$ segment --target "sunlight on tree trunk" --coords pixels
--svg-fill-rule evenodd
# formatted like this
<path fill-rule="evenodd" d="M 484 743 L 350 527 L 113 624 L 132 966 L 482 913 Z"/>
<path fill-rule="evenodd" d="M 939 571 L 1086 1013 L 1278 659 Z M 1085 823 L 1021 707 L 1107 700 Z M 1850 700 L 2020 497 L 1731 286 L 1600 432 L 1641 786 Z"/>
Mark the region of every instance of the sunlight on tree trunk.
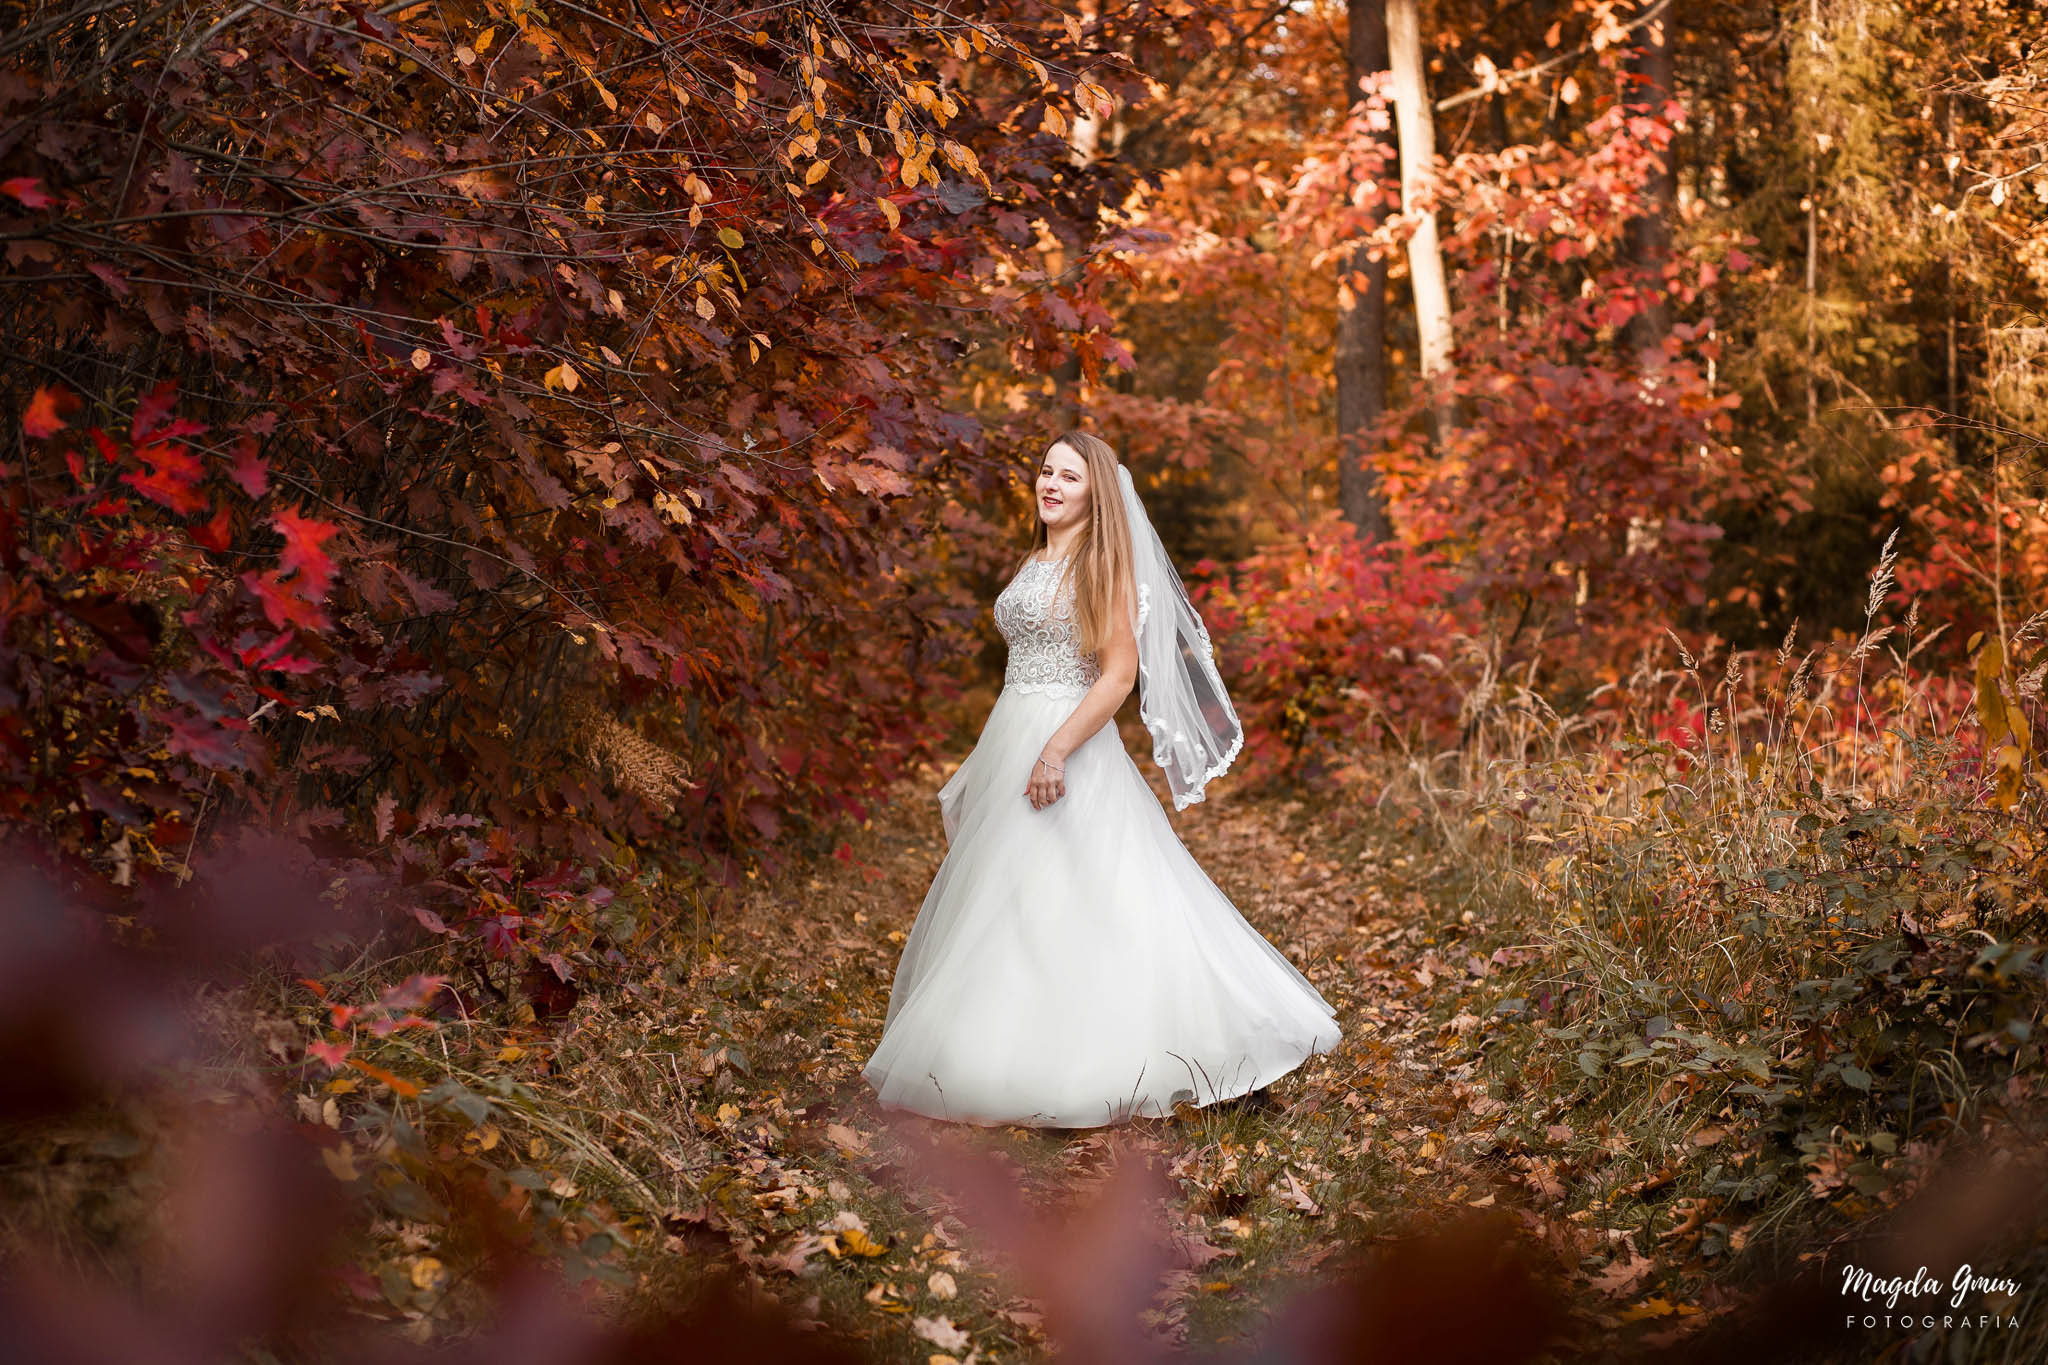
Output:
<path fill-rule="evenodd" d="M 1413 214 L 1434 180 L 1434 129 L 1426 85 L 1416 0 L 1386 0 L 1386 23 L 1401 153 L 1402 206 L 1404 214 Z M 1449 388 L 1452 377 L 1452 337 L 1449 302 L 1434 210 L 1421 213 L 1407 249 L 1418 331 L 1421 379 L 1434 391 L 1435 432 L 1440 437 L 1454 425 Z"/>

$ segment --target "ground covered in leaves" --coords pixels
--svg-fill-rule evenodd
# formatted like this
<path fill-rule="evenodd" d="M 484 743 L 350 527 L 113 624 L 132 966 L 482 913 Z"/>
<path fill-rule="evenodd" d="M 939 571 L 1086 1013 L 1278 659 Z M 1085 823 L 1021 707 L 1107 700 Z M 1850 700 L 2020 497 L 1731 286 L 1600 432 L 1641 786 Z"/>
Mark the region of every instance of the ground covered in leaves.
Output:
<path fill-rule="evenodd" d="M 217 1134 L 230 1115 L 286 1107 L 320 1153 L 313 1174 L 367 1213 L 338 1270 L 348 1315 L 423 1343 L 496 1330 L 506 1315 L 504 1266 L 536 1258 L 559 1269 L 603 1319 L 656 1318 L 701 1301 L 721 1273 L 789 1319 L 878 1361 L 1034 1361 L 1063 1347 L 1059 1276 L 1161 1345 L 1274 1348 L 1307 1296 L 1359 1266 L 1409 1281 L 1417 1315 L 1472 1314 L 1482 1265 L 1416 1251 L 1414 1237 L 1476 1220 L 1528 1247 L 1578 1339 L 1630 1358 L 1736 1324 L 1760 1291 L 1804 1271 L 1811 1352 L 1768 1342 L 1742 1359 L 2038 1359 L 2048 1355 L 2048 1241 L 1994 1246 L 1981 1210 L 1959 1223 L 1921 1220 L 1903 1255 L 2010 1276 L 2020 1289 L 1984 1300 L 2023 1329 L 1903 1334 L 1842 1326 L 1841 1266 L 1872 1263 L 1863 1236 L 1911 1204 L 1943 1147 L 1968 1137 L 2003 1161 L 2043 1134 L 2031 1038 L 2041 1005 L 2025 943 L 1988 947 L 1968 972 L 1912 945 L 1976 903 L 1919 893 L 1920 928 L 1894 953 L 1888 923 L 1870 932 L 1885 965 L 1818 980 L 1787 949 L 1804 923 L 1833 938 L 1850 930 L 1788 898 L 1766 907 L 1775 938 L 1744 949 L 1716 918 L 1697 940 L 1745 955 L 1724 1000 L 1696 982 L 1683 952 L 1644 952 L 1642 933 L 1681 922 L 1599 888 L 1601 844 L 1583 846 L 1561 882 L 1557 839 L 1530 826 L 1520 854 L 1472 815 L 1464 842 L 1436 808 L 1251 791 L 1228 779 L 1173 823 L 1209 876 L 1337 1008 L 1344 1039 L 1274 1085 L 1268 1103 L 1234 1101 L 1107 1130 L 968 1129 L 880 1111 L 859 1070 L 879 1039 L 900 949 L 945 852 L 933 769 L 914 774 L 830 855 L 711 907 L 685 888 L 653 886 L 671 912 L 606 973 L 497 972 L 440 951 L 339 942 L 325 964 L 198 994 L 215 1051 L 131 1100 L 8 1133 L 0 1169 L 8 1245 L 149 1280 L 163 1190 L 179 1183 L 179 1151 L 229 1153 Z M 1002 1232 L 927 1147 L 937 1137 L 983 1146 L 1025 1210 L 1082 1220 L 1064 1248 Z M 1700 823 L 1672 822 L 1658 844 L 1640 818 L 1613 847 L 1674 849 L 1676 875 L 1633 853 L 1613 880 L 1663 897 L 1687 888 L 1712 857 L 1684 855 Z M 1943 1032 L 1954 1024 L 1947 1054 L 1883 1042 L 1906 1025 Z M 1979 859 L 2023 901 L 2030 863 Z M 1134 1227 L 1163 1221 L 1164 1260 L 1153 1273 Z M 1132 1168 L 1157 1179 L 1142 1205 L 1112 1201 Z M 1725 915 L 1720 889 L 1702 883 L 1685 913 Z M 1947 1055 L 1952 1073 L 1916 1091 L 1920 1061 Z M 1862 809 L 1837 821 L 1848 832 L 1892 828 Z M 1832 979 L 1841 1009 L 1798 1013 Z M 311 1043 L 346 1020 L 353 1048 Z"/>
<path fill-rule="evenodd" d="M 2019 1289 L 1984 1300 L 2022 1330 L 1903 1332 L 1842 1326 L 1841 1265 L 1874 1264 L 1863 1238 L 1878 1219 L 1906 1212 L 1948 1138 L 2002 1135 L 2006 1205 L 2037 1199 L 2045 1178 L 2010 1159 L 2042 1132 L 2023 1012 L 2038 1008 L 2018 968 L 1980 964 L 1954 1055 L 1974 1068 L 1906 1114 L 1858 1112 L 1796 1068 L 1801 1048 L 1825 1049 L 1837 1071 L 1853 1056 L 1818 1025 L 1768 1034 L 1669 1003 L 1686 964 L 1619 951 L 1613 972 L 1661 1013 L 1619 1016 L 1559 1004 L 1599 944 L 1573 910 L 1545 912 L 1546 863 L 1529 868 L 1449 838 L 1437 813 L 1218 787 L 1173 822 L 1198 860 L 1256 928 L 1297 963 L 1339 1011 L 1343 1041 L 1275 1084 L 1268 1103 L 1234 1101 L 1107 1130 L 973 1129 L 880 1112 L 859 1070 L 879 1039 L 900 949 L 945 850 L 931 770 L 916 774 L 836 849 L 795 876 L 761 880 L 714 912 L 685 892 L 623 972 L 569 984 L 544 971 L 494 982 L 461 962 L 347 947 L 347 961 L 198 996 L 218 1050 L 129 1101 L 10 1133 L 1 1168 L 9 1245 L 135 1277 L 176 1276 L 160 1192 L 184 1184 L 180 1152 L 232 1168 L 229 1118 L 285 1104 L 320 1153 L 310 1175 L 369 1214 L 337 1263 L 342 1304 L 360 1326 L 425 1342 L 503 1330 L 509 1267 L 537 1258 L 561 1270 L 600 1320 L 656 1319 L 707 1301 L 722 1275 L 780 1316 L 883 1362 L 1026 1361 L 1070 1347 L 1075 1302 L 1160 1344 L 1270 1354 L 1309 1316 L 1300 1306 L 1360 1266 L 1404 1292 L 1422 1360 L 1445 1317 L 1513 1316 L 1486 1292 L 1484 1246 L 1414 1239 L 1475 1222 L 1524 1246 L 1579 1343 L 1632 1359 L 1741 1323 L 1740 1307 L 1802 1270 L 1807 1337 L 1739 1352 L 1747 1360 L 2041 1359 L 2048 1243 L 1994 1245 L 1983 1209 L 1908 1225 L 1903 1254 L 2013 1277 Z M 966 1139 L 995 1160 L 1009 1215 L 934 1157 L 932 1138 Z M 346 1014 L 354 1050 L 306 1045 Z M 1018 1208 L 1077 1230 L 1019 1236 Z M 1163 1223 L 1163 1261 L 1147 1264 L 1142 1224 Z M 1155 1182 L 1132 1203 L 1130 1170 Z"/>
<path fill-rule="evenodd" d="M 1757 1221 L 1730 1221 L 1694 1190 L 1745 1155 L 1715 1152 L 1728 1130 L 1688 1119 L 1667 1144 L 1641 1118 L 1574 1104 L 1570 1080 L 1522 1067 L 1515 1039 L 1535 1027 L 1498 1008 L 1532 954 L 1520 943 L 1513 888 L 1439 853 L 1402 814 L 1236 794 L 1224 783 L 1208 803 L 1174 819 L 1190 850 L 1249 920 L 1305 972 L 1339 1011 L 1344 1041 L 1276 1084 L 1268 1107 L 1234 1102 L 1111 1130 L 981 1129 L 1032 1204 L 1054 1210 L 1085 1202 L 1117 1145 L 1153 1159 L 1170 1174 L 1171 1263 L 1142 1317 L 1153 1334 L 1183 1344 L 1252 1340 L 1293 1296 L 1376 1246 L 1475 1209 L 1491 1209 L 1539 1244 L 1570 1288 L 1572 1324 L 1587 1340 L 1668 1343 L 1737 1304 L 1739 1282 L 1801 1259 L 1795 1251 L 1743 1258 Z M 739 1261 L 753 1280 L 804 1318 L 862 1338 L 887 1360 L 1032 1359 L 1045 1347 L 1041 1307 L 981 1255 L 954 1203 L 924 1180 L 906 1138 L 940 1126 L 879 1111 L 858 1072 L 879 1036 L 900 947 L 944 852 L 931 775 L 903 790 L 823 866 L 797 883 L 762 886 L 697 940 L 699 957 L 645 981 L 639 994 L 582 1004 L 547 1050 L 586 1113 L 671 1114 L 671 1137 L 614 1120 L 630 1163 L 674 1191 L 649 1255 L 636 1255 L 639 1294 L 683 1293 L 708 1263 Z M 1846 1359 L 1868 1359 L 1883 1341 L 1845 1341 Z M 1660 1092 L 1675 1115 L 1686 1090 Z"/>

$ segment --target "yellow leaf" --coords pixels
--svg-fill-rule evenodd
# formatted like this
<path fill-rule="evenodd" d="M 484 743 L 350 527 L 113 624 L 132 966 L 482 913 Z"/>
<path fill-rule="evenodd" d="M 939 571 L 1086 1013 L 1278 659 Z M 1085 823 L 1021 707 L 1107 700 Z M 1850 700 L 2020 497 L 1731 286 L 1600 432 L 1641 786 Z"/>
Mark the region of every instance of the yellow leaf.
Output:
<path fill-rule="evenodd" d="M 717 236 L 720 242 L 730 249 L 736 250 L 744 246 L 744 238 L 738 231 L 728 226 L 718 228 Z"/>
<path fill-rule="evenodd" d="M 525 1054 L 525 1049 L 516 1045 L 507 1045 L 498 1052 L 497 1059 L 502 1062 L 514 1062 L 520 1060 Z"/>
<path fill-rule="evenodd" d="M 696 311 L 703 320 L 711 320 L 715 315 L 715 309 L 708 296 L 699 295 L 696 300 Z"/>
<path fill-rule="evenodd" d="M 469 44 L 475 52 L 479 54 L 487 53 L 495 37 L 495 26 L 486 28 Z"/>
<path fill-rule="evenodd" d="M 829 169 L 829 162 L 825 160 L 819 160 L 813 162 L 806 172 L 805 181 L 806 186 L 815 184 L 825 176 Z"/>
<path fill-rule="evenodd" d="M 410 1268 L 410 1279 L 415 1287 L 422 1290 L 432 1290 L 446 1279 L 446 1270 L 442 1263 L 434 1257 L 424 1256 L 414 1260 Z"/>
<path fill-rule="evenodd" d="M 618 105 L 618 101 L 615 95 L 600 81 L 593 76 L 592 82 L 599 95 L 609 110 L 616 112 Z"/>
<path fill-rule="evenodd" d="M 565 391 L 573 393 L 580 383 L 580 377 L 570 364 L 565 362 L 544 374 L 544 386 L 549 389 L 559 387 Z"/>
<path fill-rule="evenodd" d="M 332 1147 L 322 1147 L 321 1154 L 324 1164 L 337 1179 L 344 1181 L 354 1181 L 360 1176 L 354 1164 L 352 1149 L 344 1144 Z"/>
<path fill-rule="evenodd" d="M 716 1112 L 716 1118 L 719 1123 L 728 1123 L 737 1121 L 740 1116 L 740 1111 L 737 1106 L 728 1102 L 720 1105 Z"/>
<path fill-rule="evenodd" d="M 1046 131 L 1055 136 L 1064 137 L 1067 131 L 1065 119 L 1057 108 L 1047 103 L 1043 116 L 1042 124 Z"/>
<path fill-rule="evenodd" d="M 1998 744 L 2008 736 L 2007 708 L 1998 684 L 2004 668 L 2004 654 L 2001 642 L 1995 637 L 1986 643 L 1977 660 L 1975 706 L 1983 729 L 1986 749 Z"/>
<path fill-rule="evenodd" d="M 842 1253 L 871 1258 L 887 1255 L 887 1246 L 877 1242 L 858 1228 L 848 1228 L 835 1233 L 836 1242 Z"/>
<path fill-rule="evenodd" d="M 892 231 L 899 227 L 901 219 L 900 211 L 892 201 L 886 197 L 878 197 L 876 201 L 888 223 L 889 227 Z"/>
<path fill-rule="evenodd" d="M 1993 805 L 2002 810 L 2009 810 L 2018 801 L 2023 775 L 2023 753 L 2015 744 L 2005 744 L 1993 754 L 1992 767 L 1996 775 L 1994 792 L 1989 799 Z"/>

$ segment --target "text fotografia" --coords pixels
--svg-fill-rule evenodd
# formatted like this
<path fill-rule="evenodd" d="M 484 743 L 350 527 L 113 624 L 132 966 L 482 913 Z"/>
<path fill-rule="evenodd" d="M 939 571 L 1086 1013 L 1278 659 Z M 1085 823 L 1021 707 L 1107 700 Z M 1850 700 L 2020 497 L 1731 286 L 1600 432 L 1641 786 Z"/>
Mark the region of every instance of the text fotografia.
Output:
<path fill-rule="evenodd" d="M 1905 1299 L 1905 1313 L 1849 1313 L 1846 1321 L 1848 1326 L 1914 1328 L 1956 1327 L 1999 1328 L 2017 1326 L 2018 1318 L 1985 1311 L 1959 1313 L 1973 1296 L 1982 1295 L 2016 1301 L 2021 1285 L 2015 1280 L 1979 1275 L 1965 1263 L 1945 1282 L 1921 1266 L 1911 1277 L 1884 1278 L 1852 1265 L 1845 1268 L 1842 1294 L 1869 1303 L 1881 1300 L 1886 1309 L 1897 1309 Z M 1943 1298 L 1946 1312 L 1937 1312 L 1915 1305 L 1914 1299 Z"/>

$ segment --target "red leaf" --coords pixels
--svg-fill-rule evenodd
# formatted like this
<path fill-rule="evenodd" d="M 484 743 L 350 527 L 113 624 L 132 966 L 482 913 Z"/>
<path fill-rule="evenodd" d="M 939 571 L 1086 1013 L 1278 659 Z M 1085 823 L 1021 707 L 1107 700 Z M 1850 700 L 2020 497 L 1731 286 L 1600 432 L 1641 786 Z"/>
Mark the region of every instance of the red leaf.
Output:
<path fill-rule="evenodd" d="M 340 528 L 334 523 L 304 517 L 294 508 L 283 508 L 273 517 L 273 523 L 286 539 L 279 563 L 279 575 L 298 571 L 299 576 L 292 586 L 312 600 L 323 597 L 331 584 L 335 571 L 334 560 L 324 552 L 323 546 Z"/>
<path fill-rule="evenodd" d="M 351 1050 L 352 1045 L 346 1042 L 321 1042 L 307 1045 L 306 1054 L 324 1063 L 330 1071 L 340 1068 Z"/>
<path fill-rule="evenodd" d="M 201 545 L 216 552 L 225 552 L 232 541 L 229 526 L 229 508 L 221 505 L 210 520 L 203 525 L 193 528 L 193 536 Z"/>
<path fill-rule="evenodd" d="M 39 180 L 31 177 L 15 177 L 0 182 L 0 191 L 14 198 L 25 207 L 32 209 L 48 208 L 57 203 L 56 199 L 43 189 Z"/>
<path fill-rule="evenodd" d="M 139 442 L 157 430 L 167 418 L 176 400 L 176 386 L 170 381 L 164 381 L 138 402 L 131 427 L 130 441 Z"/>
<path fill-rule="evenodd" d="M 249 497 L 256 498 L 263 496 L 267 487 L 267 462 L 258 455 L 256 441 L 245 436 L 235 444 L 231 476 Z"/>
<path fill-rule="evenodd" d="M 135 449 L 135 457 L 149 468 L 145 473 L 125 473 L 120 478 L 145 496 L 183 515 L 190 515 L 204 509 L 206 500 L 195 490 L 201 471 L 198 460 L 183 446 L 174 442 L 153 442 Z"/>
<path fill-rule="evenodd" d="M 35 391 L 21 420 L 25 435 L 33 439 L 46 439 L 67 426 L 62 414 L 74 409 L 80 403 L 76 396 L 60 388 L 41 387 Z"/>
<path fill-rule="evenodd" d="M 324 630 L 330 622 L 317 603 L 308 602 L 289 586 L 282 583 L 275 572 L 261 574 L 251 571 L 242 575 L 242 582 L 263 606 L 266 616 L 275 627 L 295 626 L 313 630 Z"/>
<path fill-rule="evenodd" d="M 166 746 L 172 753 L 187 757 L 203 767 L 214 769 L 244 769 L 250 763 L 237 733 L 225 723 L 215 723 L 174 715 L 169 718 Z"/>
<path fill-rule="evenodd" d="M 518 946 L 517 932 L 522 916 L 507 914 L 495 916 L 485 921 L 481 927 L 485 944 L 490 951 L 500 956 L 511 954 Z"/>
<path fill-rule="evenodd" d="M 379 1004 L 390 1010 L 413 1010 L 430 1000 L 446 981 L 446 976 L 421 973 L 409 977 L 403 982 L 388 988 L 379 996 Z"/>

